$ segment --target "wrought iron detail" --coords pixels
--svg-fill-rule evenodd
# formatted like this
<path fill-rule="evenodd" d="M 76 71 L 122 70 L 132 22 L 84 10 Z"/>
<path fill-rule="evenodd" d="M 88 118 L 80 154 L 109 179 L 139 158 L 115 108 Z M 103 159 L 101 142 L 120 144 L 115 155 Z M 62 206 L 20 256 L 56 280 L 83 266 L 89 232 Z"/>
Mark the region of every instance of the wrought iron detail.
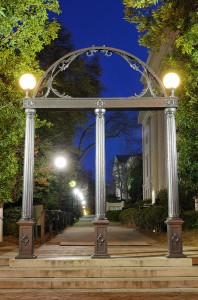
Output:
<path fill-rule="evenodd" d="M 100 100 L 97 101 L 96 105 L 100 108 L 104 106 L 105 105 L 105 101 L 104 101 L 100 99 Z"/>
<path fill-rule="evenodd" d="M 160 79 L 159 78 L 148 65 L 135 56 L 125 51 L 114 48 L 107 47 L 103 45 L 104 46 L 94 46 L 87 48 L 85 48 L 75 51 L 64 56 L 55 62 L 45 73 L 39 82 L 36 88 L 34 93 L 33 98 L 45 98 L 50 97 L 52 93 L 58 98 L 66 98 L 73 99 L 66 92 L 58 91 L 56 85 L 56 77 L 62 72 L 66 71 L 70 66 L 73 61 L 80 56 L 84 54 L 89 57 L 93 56 L 97 53 L 103 53 L 107 57 L 111 57 L 114 53 L 120 56 L 128 63 L 130 68 L 140 74 L 145 87 L 139 95 L 135 94 L 129 98 L 143 97 L 147 94 L 153 97 L 158 97 L 162 96 L 167 97 L 165 89 Z"/>
<path fill-rule="evenodd" d="M 176 107 L 174 106 L 178 105 L 178 101 L 176 97 L 170 97 L 167 103 L 168 106 L 171 107 Z"/>
<path fill-rule="evenodd" d="M 30 100 L 27 101 L 28 106 L 32 107 L 33 106 L 35 105 L 34 101 Z"/>
<path fill-rule="evenodd" d="M 97 239 L 97 241 L 101 246 L 105 241 L 105 239 L 103 235 L 101 234 L 100 234 Z"/>
<path fill-rule="evenodd" d="M 98 48 L 98 49 L 94 46 L 96 45 L 91 46 L 95 49 L 91 50 L 88 50 L 87 53 L 86 53 L 88 57 L 94 56 L 95 53 L 99 52 L 104 53 L 104 55 L 108 57 L 112 56 L 113 53 L 107 49 L 108 50 Z M 104 44 L 103 47 L 106 47 Z"/>
<path fill-rule="evenodd" d="M 22 238 L 22 242 L 26 247 L 29 242 L 28 236 L 26 235 L 25 234 Z"/>
<path fill-rule="evenodd" d="M 176 234 L 178 233 L 174 233 L 174 235 L 172 237 L 172 241 L 176 243 L 179 243 L 180 241 L 180 237 Z"/>

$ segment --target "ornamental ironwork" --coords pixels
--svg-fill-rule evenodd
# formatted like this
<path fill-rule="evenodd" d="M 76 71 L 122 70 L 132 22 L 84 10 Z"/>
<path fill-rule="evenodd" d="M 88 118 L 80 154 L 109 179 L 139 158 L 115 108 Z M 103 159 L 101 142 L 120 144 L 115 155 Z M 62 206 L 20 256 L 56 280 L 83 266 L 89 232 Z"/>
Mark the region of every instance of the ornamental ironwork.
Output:
<path fill-rule="evenodd" d="M 107 57 L 109 60 L 114 54 L 122 57 L 128 64 L 131 69 L 137 72 L 141 75 L 141 80 L 144 84 L 144 88 L 140 94 L 135 94 L 130 97 L 134 98 L 146 96 L 155 97 L 167 97 L 163 84 L 159 78 L 149 66 L 141 60 L 135 56 L 125 51 L 114 48 L 104 46 L 93 46 L 88 48 L 84 48 L 65 55 L 58 60 L 53 64 L 48 69 L 43 76 L 39 82 L 34 93 L 33 98 L 47 98 L 53 95 L 58 98 L 72 99 L 72 97 L 66 93 L 67 91 L 62 92 L 57 89 L 56 82 L 56 77 L 61 73 L 69 70 L 69 68 L 72 64 L 75 59 L 82 55 L 86 55 L 88 58 L 92 57 L 98 53 L 100 53 Z"/>
<path fill-rule="evenodd" d="M 22 238 L 22 242 L 26 247 L 29 242 L 30 242 L 27 235 L 24 235 Z"/>

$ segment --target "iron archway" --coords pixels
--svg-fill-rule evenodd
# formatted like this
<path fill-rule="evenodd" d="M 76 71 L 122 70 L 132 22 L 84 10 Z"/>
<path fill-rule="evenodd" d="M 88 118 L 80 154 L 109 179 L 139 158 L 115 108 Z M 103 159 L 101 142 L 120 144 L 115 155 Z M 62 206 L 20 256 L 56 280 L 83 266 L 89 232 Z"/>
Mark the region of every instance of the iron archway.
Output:
<path fill-rule="evenodd" d="M 25 157 L 24 164 L 23 198 L 22 205 L 22 216 L 18 223 L 19 225 L 19 254 L 17 258 L 34 258 L 33 247 L 33 226 L 34 224 L 32 212 L 33 200 L 33 178 L 34 156 L 34 117 L 37 109 L 69 110 L 82 109 L 89 110 L 94 108 L 96 116 L 96 202 L 97 209 L 95 224 L 96 228 L 95 251 L 94 257 L 103 257 L 108 256 L 107 251 L 106 229 L 108 222 L 105 218 L 105 192 L 104 137 L 104 115 L 106 109 L 137 109 L 141 110 L 158 109 L 163 109 L 166 115 L 167 139 L 167 161 L 169 209 L 167 222 L 168 232 L 168 257 L 184 257 L 182 250 L 181 230 L 183 222 L 179 217 L 179 207 L 177 177 L 176 139 L 175 113 L 177 105 L 177 100 L 174 96 L 168 97 L 162 82 L 149 66 L 138 58 L 125 51 L 114 48 L 102 46 L 95 46 L 75 51 L 64 56 L 51 65 L 38 83 L 32 98 L 25 98 L 22 103 L 26 113 Z M 54 80 L 59 73 L 66 70 L 75 59 L 81 55 L 93 56 L 96 53 L 102 53 L 109 58 L 113 53 L 121 56 L 129 65 L 134 70 L 140 73 L 144 81 L 145 87 L 141 94 L 125 98 L 73 98 L 68 95 L 59 93 L 53 85 Z M 52 93 L 55 97 L 51 97 Z"/>

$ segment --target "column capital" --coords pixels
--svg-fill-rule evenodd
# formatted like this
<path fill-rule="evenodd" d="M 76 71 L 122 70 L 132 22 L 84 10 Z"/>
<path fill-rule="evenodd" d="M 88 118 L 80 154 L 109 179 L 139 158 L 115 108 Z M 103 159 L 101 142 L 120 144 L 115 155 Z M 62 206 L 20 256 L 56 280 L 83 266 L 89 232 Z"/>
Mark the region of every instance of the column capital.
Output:
<path fill-rule="evenodd" d="M 106 111 L 106 110 L 102 108 L 99 108 L 95 109 L 95 111 L 96 117 L 101 118 L 103 117 Z"/>
<path fill-rule="evenodd" d="M 25 108 L 25 113 L 29 114 L 32 113 L 36 113 L 36 109 L 31 108 L 27 108 L 26 110 Z"/>
<path fill-rule="evenodd" d="M 165 109 L 165 113 L 167 118 L 172 117 L 173 117 L 176 111 L 176 108 L 172 107 L 167 108 Z"/>

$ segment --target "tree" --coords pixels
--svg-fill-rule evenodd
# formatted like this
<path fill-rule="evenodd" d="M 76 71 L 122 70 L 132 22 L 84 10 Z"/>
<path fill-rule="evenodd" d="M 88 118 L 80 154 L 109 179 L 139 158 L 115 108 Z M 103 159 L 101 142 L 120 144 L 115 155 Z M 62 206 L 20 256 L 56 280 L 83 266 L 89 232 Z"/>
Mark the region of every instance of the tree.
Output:
<path fill-rule="evenodd" d="M 121 136 L 125 137 L 127 141 L 131 141 L 139 143 L 141 139 L 137 135 L 137 129 L 140 127 L 137 123 L 137 119 L 136 115 L 130 112 L 122 111 L 113 111 L 105 113 L 105 138 L 107 139 L 116 138 Z M 78 133 L 79 137 L 78 144 L 78 158 L 80 162 L 86 154 L 91 148 L 95 146 L 95 139 L 94 141 L 95 133 L 95 117 L 93 113 L 90 113 L 89 118 L 89 122 L 87 122 L 87 126 L 78 128 Z"/>
<path fill-rule="evenodd" d="M 197 48 L 198 36 L 197 12 L 198 6 L 197 1 L 193 0 L 186 1 L 184 0 L 172 0 L 160 1 L 144 0 L 140 1 L 130 0 L 124 0 L 125 10 L 125 17 L 127 21 L 137 24 L 137 28 L 141 34 L 139 40 L 141 44 L 148 47 L 153 51 L 157 51 L 162 44 L 168 44 L 170 51 L 163 59 L 161 68 L 163 73 L 174 69 L 180 76 L 182 83 L 178 90 L 179 100 L 179 107 L 177 111 L 178 141 L 178 145 L 179 157 L 178 161 L 179 169 L 179 181 L 183 184 L 196 195 L 198 191 L 198 172 L 197 174 L 198 164 L 197 156 L 198 150 L 198 126 L 197 128 L 198 116 L 197 112 L 198 104 L 197 94 L 198 62 L 198 52 Z"/>
<path fill-rule="evenodd" d="M 129 172 L 129 197 L 131 204 L 133 204 L 138 201 L 142 200 L 142 189 L 143 179 L 142 162 L 142 158 L 140 155 L 136 155 L 134 160 L 130 167 Z"/>
<path fill-rule="evenodd" d="M 78 151 L 74 146 L 74 138 L 77 128 L 82 128 L 87 120 L 87 113 L 82 111 L 72 112 L 68 111 L 64 112 L 56 111 L 38 111 L 39 119 L 44 121 L 49 125 L 36 130 L 38 145 L 38 154 L 35 161 L 35 166 L 38 165 L 42 168 L 44 161 L 46 165 L 44 169 L 45 170 L 47 166 L 51 166 L 51 173 L 55 173 L 52 167 L 52 157 L 53 153 L 58 152 L 64 153 L 67 156 L 69 168 L 66 172 L 66 178 L 64 180 L 63 190 L 64 189 L 67 196 L 69 193 L 68 187 L 71 180 L 82 181 L 83 176 L 81 176 L 82 170 L 79 159 Z M 103 88 L 100 81 L 101 69 L 97 58 L 89 59 L 84 56 L 75 59 L 70 67 L 66 70 L 60 73 L 55 82 L 56 88 L 60 93 L 65 93 L 73 97 L 98 97 Z M 44 48 L 37 56 L 40 62 L 41 67 L 46 70 L 55 62 L 69 52 L 74 51 L 74 47 L 71 41 L 71 34 L 66 28 L 61 27 L 57 38 L 49 45 Z M 42 174 L 52 178 L 52 182 L 49 182 L 48 194 L 52 195 L 52 190 L 56 194 L 58 188 L 57 179 L 54 181 L 54 175 L 47 174 Z M 46 189 L 41 187 L 35 191 L 34 195 L 42 200 L 41 191 L 46 195 Z M 55 194 L 54 193 L 54 198 L 57 198 Z"/>
<path fill-rule="evenodd" d="M 22 95 L 18 86 L 18 78 L 25 72 L 32 72 L 39 77 L 42 73 L 40 70 L 36 55 L 45 45 L 50 43 L 57 35 L 59 25 L 55 20 L 51 22 L 48 21 L 48 10 L 59 14 L 59 5 L 57 0 L 35 0 L 31 5 L 26 1 L 16 0 L 18 1 L 10 0 L 11 1 L 1 0 L 1 12 L 0 35 L 1 39 L 0 46 L 0 112 L 0 126 L 1 130 L 0 137 L 0 203 L 11 201 L 17 198 L 21 190 L 18 189 L 19 175 L 21 170 L 21 166 L 19 162 L 22 156 L 22 152 L 24 133 L 24 114 L 21 101 Z"/>

